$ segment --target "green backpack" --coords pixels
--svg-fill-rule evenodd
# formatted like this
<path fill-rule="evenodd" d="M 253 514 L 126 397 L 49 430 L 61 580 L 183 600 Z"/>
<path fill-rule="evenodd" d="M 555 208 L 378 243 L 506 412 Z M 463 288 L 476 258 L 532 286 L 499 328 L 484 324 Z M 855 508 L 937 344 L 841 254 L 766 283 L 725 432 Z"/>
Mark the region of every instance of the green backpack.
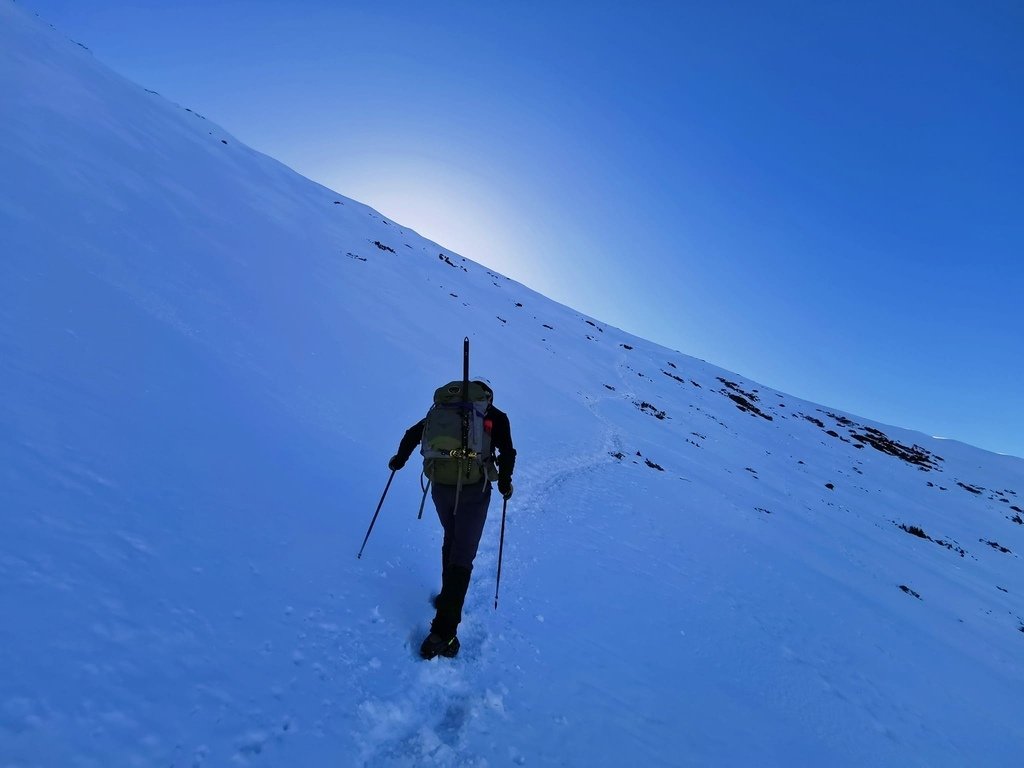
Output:
<path fill-rule="evenodd" d="M 497 473 L 491 454 L 491 436 L 485 414 L 492 397 L 491 392 L 478 382 L 469 382 L 467 401 L 463 399 L 463 381 L 453 381 L 435 390 L 432 406 L 425 417 L 421 448 L 424 464 L 423 472 L 432 483 L 443 485 L 466 485 L 496 479 Z M 467 415 L 466 456 L 462 451 L 463 413 Z"/>

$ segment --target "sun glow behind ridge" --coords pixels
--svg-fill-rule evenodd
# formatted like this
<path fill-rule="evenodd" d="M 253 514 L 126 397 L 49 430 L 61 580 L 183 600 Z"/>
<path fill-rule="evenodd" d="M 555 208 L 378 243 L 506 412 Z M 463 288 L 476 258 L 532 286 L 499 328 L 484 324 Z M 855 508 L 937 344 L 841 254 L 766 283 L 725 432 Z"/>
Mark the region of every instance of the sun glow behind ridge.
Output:
<path fill-rule="evenodd" d="M 470 259 L 534 288 L 552 283 L 551 275 L 544 267 L 539 250 L 524 252 L 518 244 L 529 238 L 529 233 L 520 231 L 513 235 L 511 228 L 514 220 L 529 226 L 530 218 L 500 186 L 499 182 L 490 182 L 479 173 L 421 157 L 374 157 L 362 155 L 356 164 L 334 169 L 320 176 L 326 185 L 371 206 L 393 221 L 437 243 L 439 247 Z"/>

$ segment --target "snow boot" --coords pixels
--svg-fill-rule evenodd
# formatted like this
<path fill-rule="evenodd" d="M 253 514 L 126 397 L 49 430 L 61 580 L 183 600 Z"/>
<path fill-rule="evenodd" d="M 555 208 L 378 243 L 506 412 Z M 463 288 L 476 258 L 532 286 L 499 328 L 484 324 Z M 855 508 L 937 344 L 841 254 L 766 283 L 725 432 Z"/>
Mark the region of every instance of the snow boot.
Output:
<path fill-rule="evenodd" d="M 431 632 L 421 649 L 421 653 L 426 658 L 432 658 L 437 652 L 427 657 L 426 653 L 443 643 L 450 648 L 453 644 L 456 650 L 449 655 L 453 656 L 458 649 L 458 642 L 456 636 L 457 627 L 461 621 L 463 607 L 471 576 L 471 568 L 451 564 L 443 573 L 443 586 L 435 601 L 436 614 L 431 624 Z"/>
<path fill-rule="evenodd" d="M 451 658 L 456 656 L 460 648 L 460 643 L 457 637 L 453 635 L 450 639 L 446 639 L 442 636 L 435 633 L 431 632 L 423 642 L 420 649 L 420 653 L 421 657 L 427 660 L 440 656 Z"/>

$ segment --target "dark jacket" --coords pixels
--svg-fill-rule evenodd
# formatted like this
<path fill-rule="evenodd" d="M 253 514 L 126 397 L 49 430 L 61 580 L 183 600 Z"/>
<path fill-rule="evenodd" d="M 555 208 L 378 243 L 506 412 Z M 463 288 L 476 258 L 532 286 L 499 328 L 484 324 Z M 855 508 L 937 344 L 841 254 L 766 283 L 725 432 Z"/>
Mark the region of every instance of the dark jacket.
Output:
<path fill-rule="evenodd" d="M 492 404 L 487 407 L 484 418 L 492 422 L 491 433 L 491 452 L 499 472 L 499 482 L 512 480 L 516 454 L 512 441 L 508 416 Z M 425 418 L 409 428 L 402 439 L 396 455 L 403 464 L 409 459 L 415 449 L 421 443 Z"/>

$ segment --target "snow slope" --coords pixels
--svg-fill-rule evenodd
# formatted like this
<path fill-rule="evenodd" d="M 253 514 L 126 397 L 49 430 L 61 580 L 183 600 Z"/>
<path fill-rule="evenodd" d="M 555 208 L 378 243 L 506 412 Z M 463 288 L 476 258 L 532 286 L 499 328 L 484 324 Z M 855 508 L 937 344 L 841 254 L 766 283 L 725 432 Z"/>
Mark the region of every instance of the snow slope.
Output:
<path fill-rule="evenodd" d="M 254 152 L 211 122 L 113 74 L 82 47 L 6 0 L 0 0 L 0 508 L 4 519 L 0 541 L 0 767 L 16 766 L 1012 766 L 1024 748 L 1024 608 L 1020 553 L 1024 548 L 1024 461 L 890 427 L 797 399 L 581 316 Z M 488 376 L 512 422 L 520 460 L 508 516 L 499 610 L 492 609 L 500 506 L 492 504 L 455 660 L 417 661 L 439 575 L 439 527 L 428 512 L 419 522 L 415 462 L 397 476 L 362 560 L 354 557 L 389 473 L 385 466 L 405 428 L 421 417 L 437 384 L 460 375 L 461 339 L 471 337 L 474 372 Z"/>

